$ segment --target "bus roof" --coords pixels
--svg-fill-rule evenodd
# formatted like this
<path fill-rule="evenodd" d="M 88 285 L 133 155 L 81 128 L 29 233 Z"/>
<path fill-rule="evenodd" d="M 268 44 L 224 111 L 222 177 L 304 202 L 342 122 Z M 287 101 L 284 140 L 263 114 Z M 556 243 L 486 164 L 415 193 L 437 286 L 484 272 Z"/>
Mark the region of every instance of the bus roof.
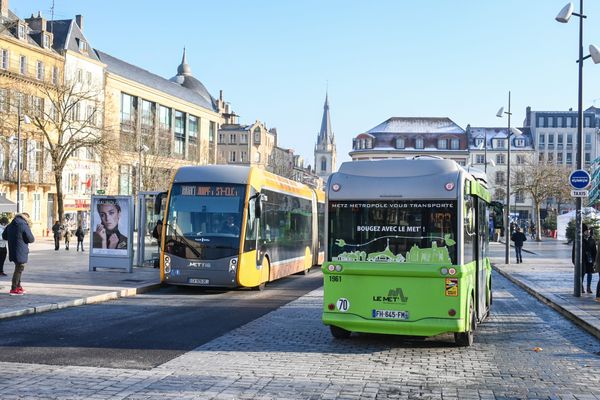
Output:
<path fill-rule="evenodd" d="M 464 169 L 452 160 L 424 157 L 420 158 L 353 161 L 343 163 L 337 173 L 332 174 L 328 182 L 327 193 L 330 200 L 344 200 L 363 199 L 367 200 L 402 199 L 456 199 L 461 175 L 465 174 L 469 176 Z M 340 186 L 338 191 L 331 190 L 334 183 Z"/>
<path fill-rule="evenodd" d="M 250 167 L 246 166 L 216 165 L 206 165 L 204 166 L 190 166 L 180 167 L 177 171 L 174 178 L 173 183 L 211 182 L 239 184 L 247 184 L 249 179 Z"/>

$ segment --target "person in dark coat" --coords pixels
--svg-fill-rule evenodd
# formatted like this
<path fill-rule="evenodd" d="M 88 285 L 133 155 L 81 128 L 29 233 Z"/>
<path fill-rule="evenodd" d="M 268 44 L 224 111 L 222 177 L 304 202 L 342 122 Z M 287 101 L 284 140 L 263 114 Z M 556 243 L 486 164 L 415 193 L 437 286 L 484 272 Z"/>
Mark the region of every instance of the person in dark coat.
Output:
<path fill-rule="evenodd" d="M 82 228 L 81 224 L 79 224 L 77 229 L 75 233 L 75 235 L 77 239 L 77 250 L 78 252 L 81 245 L 81 250 L 83 253 L 84 249 L 83 246 L 83 242 L 85 235 L 85 233 L 83 229 Z"/>
<path fill-rule="evenodd" d="M 15 268 L 13 273 L 11 289 L 9 295 L 21 295 L 25 294 L 25 290 L 21 287 L 21 276 L 27 262 L 28 262 L 29 244 L 34 242 L 35 240 L 30 228 L 31 223 L 27 212 L 21 214 L 17 214 L 10 224 L 6 227 L 2 234 L 2 238 L 8 241 L 9 255 L 9 260 L 15 264 Z"/>
<path fill-rule="evenodd" d="M 591 283 L 594 270 L 594 264 L 597 253 L 597 246 L 591 230 L 586 224 L 582 224 L 582 231 L 583 233 L 581 246 L 582 246 L 581 254 L 582 262 L 581 266 L 582 274 L 581 272 L 582 286 L 583 286 L 585 276 L 587 275 L 587 283 L 586 288 L 582 292 L 592 293 L 591 288 Z M 572 256 L 572 261 L 575 265 L 575 241 L 573 241 Z"/>
<path fill-rule="evenodd" d="M 1 239 L 3 240 L 0 240 L 0 276 L 7 276 L 7 275 L 4 271 L 4 265 L 6 258 L 8 250 L 7 248 L 7 244 L 6 240 Z M 7 217 L 1 217 L 0 220 L 0 238 L 2 234 L 8 223 L 9 222 Z"/>
<path fill-rule="evenodd" d="M 516 226 L 514 231 L 511 236 L 511 241 L 515 242 L 514 243 L 515 251 L 516 253 L 517 263 L 522 263 L 522 251 L 523 243 L 527 240 L 526 235 L 522 232 L 520 227 Z"/>
<path fill-rule="evenodd" d="M 60 221 L 56 221 L 54 225 L 52 227 L 53 236 L 54 238 L 55 250 L 58 251 L 60 246 L 61 226 L 59 222 Z"/>

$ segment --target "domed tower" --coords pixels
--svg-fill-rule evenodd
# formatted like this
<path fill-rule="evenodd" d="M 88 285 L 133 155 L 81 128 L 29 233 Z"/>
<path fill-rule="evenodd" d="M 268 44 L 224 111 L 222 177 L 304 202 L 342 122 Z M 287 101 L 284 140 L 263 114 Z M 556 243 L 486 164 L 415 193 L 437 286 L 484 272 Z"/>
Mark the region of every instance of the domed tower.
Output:
<path fill-rule="evenodd" d="M 191 68 L 187 62 L 185 47 L 184 49 L 181 63 L 177 69 L 177 75 L 169 80 L 191 90 L 201 97 L 207 103 L 207 107 L 216 111 L 216 102 L 202 83 L 192 75 L 192 71 Z"/>
<path fill-rule="evenodd" d="M 331 126 L 328 98 L 328 94 L 326 93 L 324 108 L 321 126 L 314 152 L 314 165 L 315 173 L 325 181 L 326 181 L 329 175 L 336 170 L 336 148 L 334 135 Z"/>

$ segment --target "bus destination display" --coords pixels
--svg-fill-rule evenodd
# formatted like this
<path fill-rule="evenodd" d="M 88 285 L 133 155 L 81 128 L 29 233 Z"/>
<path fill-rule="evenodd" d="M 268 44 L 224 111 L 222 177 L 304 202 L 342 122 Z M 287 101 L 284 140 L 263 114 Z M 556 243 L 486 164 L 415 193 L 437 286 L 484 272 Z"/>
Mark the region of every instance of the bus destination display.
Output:
<path fill-rule="evenodd" d="M 238 197 L 238 191 L 236 187 L 231 186 L 209 185 L 185 185 L 181 187 L 181 195 L 188 196 L 218 197 Z"/>

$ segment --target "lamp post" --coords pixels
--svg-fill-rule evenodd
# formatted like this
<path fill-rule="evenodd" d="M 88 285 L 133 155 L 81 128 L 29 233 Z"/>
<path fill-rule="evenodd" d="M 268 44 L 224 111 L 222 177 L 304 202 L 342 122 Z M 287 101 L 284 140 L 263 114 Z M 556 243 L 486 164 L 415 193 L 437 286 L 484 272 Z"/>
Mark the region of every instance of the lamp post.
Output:
<path fill-rule="evenodd" d="M 19 102 L 17 108 L 18 117 L 17 126 L 17 202 L 16 200 L 17 208 L 17 213 L 22 213 L 21 200 L 21 122 L 28 124 L 30 123 L 30 118 L 26 115 L 22 114 L 21 109 L 21 101 L 19 98 Z"/>
<path fill-rule="evenodd" d="M 564 7 L 555 18 L 557 22 L 567 23 L 572 15 L 579 17 L 579 54 L 577 62 L 578 64 L 578 101 L 577 134 L 577 143 L 576 162 L 578 171 L 582 169 L 583 151 L 583 117 L 582 94 L 583 70 L 583 60 L 591 57 L 596 64 L 600 62 L 600 51 L 593 45 L 589 46 L 590 55 L 583 57 L 583 21 L 586 17 L 583 13 L 583 0 L 580 0 L 580 13 L 573 12 L 573 4 L 569 3 Z M 577 197 L 576 200 L 575 246 L 574 287 L 574 297 L 581 297 L 582 273 L 581 269 L 582 265 L 581 259 L 582 227 L 582 221 L 581 214 L 582 202 L 581 197 Z"/>
<path fill-rule="evenodd" d="M 510 175 L 511 135 L 521 136 L 522 132 L 515 128 L 511 128 L 511 93 L 509 90 L 508 95 L 508 111 L 504 111 L 504 107 L 500 108 L 496 115 L 497 117 L 501 118 L 504 114 L 508 114 L 507 149 L 507 180 L 505 224 L 504 228 L 505 234 L 505 264 L 510 264 L 510 229 L 509 225 L 510 217 Z"/>

